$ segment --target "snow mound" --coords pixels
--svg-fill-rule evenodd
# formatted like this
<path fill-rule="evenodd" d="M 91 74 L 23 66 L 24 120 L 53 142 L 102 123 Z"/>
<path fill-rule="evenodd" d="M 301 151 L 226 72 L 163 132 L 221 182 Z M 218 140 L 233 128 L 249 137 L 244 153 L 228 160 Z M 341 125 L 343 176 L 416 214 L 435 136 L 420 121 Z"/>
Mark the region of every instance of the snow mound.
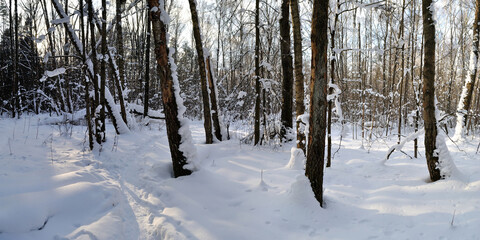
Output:
<path fill-rule="evenodd" d="M 288 192 L 288 197 L 291 202 L 295 205 L 297 205 L 301 207 L 308 208 L 312 206 L 318 206 L 319 208 L 319 204 L 316 200 L 313 191 L 312 191 L 310 182 L 306 176 L 302 174 L 296 177 L 296 180 L 292 183 L 290 188 Z"/>
<path fill-rule="evenodd" d="M 20 233 L 43 229 L 51 219 L 60 218 L 67 216 L 77 216 L 77 221 L 82 222 L 81 219 L 100 213 L 105 212 L 117 205 L 118 201 L 112 193 L 112 189 L 105 188 L 105 183 L 99 182 L 100 183 L 80 182 L 49 190 L 36 192 L 31 192 L 11 195 L 0 198 L 0 206 L 2 206 L 0 213 L 0 232 Z"/>
<path fill-rule="evenodd" d="M 436 155 L 438 153 L 439 161 L 437 168 L 440 170 L 442 177 L 447 178 L 451 178 L 459 180 L 465 180 L 463 175 L 461 173 L 457 168 L 445 142 L 445 135 L 443 132 L 439 132 L 436 139 L 437 143 Z"/>
<path fill-rule="evenodd" d="M 291 156 L 289 161 L 287 165 L 286 164 L 286 168 L 297 170 L 303 170 L 305 165 L 305 158 L 302 150 L 295 147 L 292 147 L 291 150 Z"/>

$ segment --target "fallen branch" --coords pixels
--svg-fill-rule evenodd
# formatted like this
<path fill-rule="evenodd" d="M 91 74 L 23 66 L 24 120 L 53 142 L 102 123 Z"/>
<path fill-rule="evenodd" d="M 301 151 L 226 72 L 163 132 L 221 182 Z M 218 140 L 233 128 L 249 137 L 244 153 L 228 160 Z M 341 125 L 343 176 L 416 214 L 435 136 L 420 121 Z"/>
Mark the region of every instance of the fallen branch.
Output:
<path fill-rule="evenodd" d="M 400 143 L 393 146 L 388 150 L 388 153 L 386 157 L 383 161 L 384 164 L 389 158 L 392 153 L 396 150 L 401 152 L 412 158 L 411 156 L 402 151 L 403 146 L 408 142 L 418 138 L 420 135 L 424 134 L 425 130 L 423 129 L 420 130 L 414 133 L 403 139 Z"/>
<path fill-rule="evenodd" d="M 152 119 L 156 119 L 163 120 L 166 118 L 164 117 L 156 116 L 149 114 L 146 116 Z M 143 116 L 143 112 L 140 112 L 135 109 L 131 109 L 131 113 L 134 113 L 132 114 Z M 149 112 L 150 114 L 150 111 Z"/>

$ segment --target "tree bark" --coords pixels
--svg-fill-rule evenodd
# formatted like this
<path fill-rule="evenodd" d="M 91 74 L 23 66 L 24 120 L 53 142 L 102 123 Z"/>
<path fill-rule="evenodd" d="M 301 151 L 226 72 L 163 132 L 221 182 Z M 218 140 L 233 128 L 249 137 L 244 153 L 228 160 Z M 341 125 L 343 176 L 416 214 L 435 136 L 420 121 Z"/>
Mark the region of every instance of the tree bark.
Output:
<path fill-rule="evenodd" d="M 106 30 L 106 17 L 107 19 L 106 10 L 107 6 L 106 5 L 106 0 L 102 0 L 102 18 L 101 41 L 101 49 L 102 55 L 100 67 L 100 91 L 99 95 L 100 99 L 99 99 L 101 107 L 100 110 L 100 118 L 101 124 L 100 129 L 101 141 L 104 142 L 106 141 L 105 136 L 106 138 L 105 131 L 105 105 L 106 101 L 105 98 L 106 76 L 106 57 L 107 53 Z"/>
<path fill-rule="evenodd" d="M 86 115 L 85 117 L 87 122 L 88 139 L 89 145 L 90 150 L 93 150 L 94 145 L 93 144 L 93 132 L 91 112 L 91 100 L 90 96 L 89 91 L 91 80 L 87 78 L 86 74 L 85 73 L 85 65 L 82 65 L 82 78 L 84 79 L 85 91 Z M 82 57 L 83 63 L 85 63 L 86 55 L 86 40 L 85 35 L 84 12 L 84 4 L 83 0 L 79 1 L 80 22 L 81 36 L 82 46 L 84 46 L 82 50 Z"/>
<path fill-rule="evenodd" d="M 150 54 L 151 34 L 151 30 L 150 15 L 147 11 L 147 34 L 145 60 L 146 61 L 145 66 L 145 77 L 144 98 L 144 110 L 143 117 L 147 117 L 148 115 L 149 104 L 150 78 Z"/>
<path fill-rule="evenodd" d="M 15 6 L 14 11 L 15 30 L 14 37 L 15 50 L 14 55 L 14 64 L 13 68 L 14 70 L 13 79 L 12 98 L 13 96 L 12 113 L 12 117 L 15 118 L 16 116 L 16 112 L 18 112 L 18 118 L 20 118 L 20 108 L 18 92 L 18 60 L 19 59 L 18 54 L 19 50 L 18 35 L 18 7 L 17 0 L 14 1 Z"/>
<path fill-rule="evenodd" d="M 291 6 L 292 22 L 294 45 L 294 61 L 295 83 L 296 115 L 297 113 L 296 129 L 297 127 L 297 148 L 301 149 L 306 155 L 306 138 L 304 133 L 301 129 L 301 124 L 306 125 L 302 121 L 297 118 L 305 113 L 304 96 L 304 82 L 303 67 L 302 44 L 301 28 L 299 12 L 298 0 L 291 0 L 290 2 Z"/>
<path fill-rule="evenodd" d="M 118 94 L 120 106 L 121 114 L 123 121 L 127 124 L 127 119 L 125 107 L 125 102 L 123 96 L 123 89 L 125 86 L 125 75 L 124 58 L 123 37 L 123 33 L 121 17 L 122 11 L 122 7 L 125 1 L 126 0 L 116 0 L 116 26 L 115 24 L 116 29 L 117 41 L 116 47 L 117 53 L 116 58 L 117 56 L 118 73 L 118 77 L 114 79 Z"/>
<path fill-rule="evenodd" d="M 282 66 L 283 74 L 282 95 L 281 116 L 281 121 L 282 123 L 280 135 L 282 141 L 291 141 L 287 137 L 287 133 L 292 129 L 293 105 L 293 66 L 291 52 L 290 28 L 289 19 L 289 0 L 282 0 L 281 10 L 280 27 L 280 35 L 281 57 Z"/>
<path fill-rule="evenodd" d="M 97 143 L 101 143 L 100 128 L 100 124 L 96 110 L 98 105 L 100 104 L 99 99 L 100 99 L 99 95 L 98 76 L 98 68 L 97 59 L 95 35 L 95 26 L 93 20 L 93 7 L 92 0 L 87 0 L 88 10 L 88 19 L 90 30 L 90 40 L 92 56 L 94 56 L 91 59 L 93 67 L 93 76 L 91 76 L 91 81 L 93 81 L 94 96 L 94 100 L 92 104 L 91 103 L 92 110 L 91 114 L 95 124 L 95 132 L 94 130 L 95 138 Z"/>
<path fill-rule="evenodd" d="M 196 4 L 196 0 L 189 0 L 190 9 L 192 18 L 193 32 L 198 59 L 200 77 L 201 85 L 201 89 L 203 102 L 204 118 L 204 126 L 206 137 L 206 143 L 209 144 L 213 143 L 212 126 L 212 121 L 208 91 L 207 86 L 207 80 L 206 73 L 205 60 L 202 42 L 200 31 L 199 22 Z"/>
<path fill-rule="evenodd" d="M 183 167 L 187 164 L 187 159 L 184 153 L 179 148 L 182 143 L 182 135 L 180 135 L 179 130 L 181 126 L 180 120 L 178 115 L 179 111 L 177 101 L 177 94 L 174 92 L 179 90 L 178 81 L 176 85 L 172 75 L 172 62 L 169 62 L 169 51 L 167 47 L 167 26 L 161 19 L 161 14 L 166 14 L 164 8 L 164 2 L 161 0 L 148 0 L 148 4 L 154 39 L 155 53 L 158 73 L 161 85 L 161 92 L 164 109 L 168 140 L 173 164 L 174 177 L 190 175 L 191 171 Z M 155 7 L 156 11 L 152 11 Z"/>
<path fill-rule="evenodd" d="M 422 0 L 423 25 L 424 43 L 424 61 L 423 76 L 424 80 L 423 93 L 423 107 L 424 113 L 423 113 L 425 129 L 425 139 L 424 139 L 426 159 L 431 180 L 434 181 L 441 179 L 440 171 L 437 167 L 438 163 L 438 154 L 435 153 L 436 149 L 437 127 L 435 113 L 435 85 L 434 87 L 435 79 L 435 26 L 430 8 L 433 7 L 432 0 Z"/>
<path fill-rule="evenodd" d="M 217 92 L 216 83 L 210 60 L 210 54 L 206 59 L 207 76 L 210 95 L 211 107 L 213 124 L 215 137 L 218 139 L 216 140 L 222 141 L 223 139 L 220 122 L 219 117 L 219 113 L 217 101 Z"/>
<path fill-rule="evenodd" d="M 260 13 L 259 5 L 260 1 L 256 0 L 255 21 L 255 92 L 256 96 L 255 107 L 254 132 L 254 145 L 258 145 L 260 138 L 260 111 L 261 97 L 260 74 L 260 23 L 259 19 Z"/>
<path fill-rule="evenodd" d="M 402 42 L 401 47 L 401 73 L 400 88 L 399 92 L 400 96 L 399 96 L 398 117 L 398 144 L 400 144 L 401 140 L 401 136 L 402 116 L 402 108 L 404 95 L 403 90 L 404 90 L 405 76 L 405 71 L 404 67 L 405 63 L 405 53 L 404 55 L 405 49 L 404 28 L 404 16 L 406 6 L 405 5 L 405 0 L 403 0 L 402 3 L 402 14 L 400 24 L 400 29 L 399 34 L 401 42 Z"/>
<path fill-rule="evenodd" d="M 309 136 L 307 157 L 305 175 L 309 178 L 315 197 L 322 207 L 323 205 L 323 176 L 325 148 L 326 115 L 327 105 L 327 51 L 328 41 L 327 37 L 328 31 L 327 27 L 328 23 L 328 0 L 314 0 L 313 5 L 312 30 L 311 35 L 312 61 L 311 68 L 312 66 L 310 89 L 311 89 L 310 102 L 310 115 Z"/>

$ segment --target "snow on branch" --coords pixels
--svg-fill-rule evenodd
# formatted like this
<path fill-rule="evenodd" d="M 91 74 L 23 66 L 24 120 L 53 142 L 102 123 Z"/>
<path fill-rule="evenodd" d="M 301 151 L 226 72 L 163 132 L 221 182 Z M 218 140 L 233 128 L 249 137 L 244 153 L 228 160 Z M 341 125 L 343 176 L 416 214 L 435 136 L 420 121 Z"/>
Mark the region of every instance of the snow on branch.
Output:
<path fill-rule="evenodd" d="M 418 131 L 417 131 L 403 139 L 400 143 L 393 146 L 387 151 L 387 155 L 383 161 L 382 162 L 384 165 L 386 162 L 394 151 L 402 151 L 403 146 L 408 142 L 418 138 L 420 136 L 424 134 L 426 130 L 422 129 Z"/>

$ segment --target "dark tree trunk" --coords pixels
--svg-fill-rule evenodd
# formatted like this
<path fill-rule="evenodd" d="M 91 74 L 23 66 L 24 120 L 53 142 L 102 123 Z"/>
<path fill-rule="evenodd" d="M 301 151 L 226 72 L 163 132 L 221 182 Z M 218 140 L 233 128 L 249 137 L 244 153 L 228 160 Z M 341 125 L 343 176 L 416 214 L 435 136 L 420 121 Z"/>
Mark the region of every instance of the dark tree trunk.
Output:
<path fill-rule="evenodd" d="M 197 52 L 199 68 L 201 84 L 201 89 L 203 102 L 204 118 L 204 125 L 206 137 L 206 143 L 210 145 L 213 141 L 212 128 L 212 119 L 211 114 L 209 97 L 208 93 L 207 84 L 206 72 L 205 61 L 202 42 L 199 25 L 197 9 L 195 0 L 189 0 L 190 9 L 192 17 L 193 33 L 195 40 L 195 44 Z"/>
<path fill-rule="evenodd" d="M 143 115 L 144 117 L 148 116 L 149 101 L 150 81 L 150 50 L 151 34 L 151 30 L 150 15 L 147 11 L 147 34 L 146 45 L 145 62 L 146 60 L 145 69 L 145 79 L 144 100 L 144 111 Z"/>
<path fill-rule="evenodd" d="M 219 118 L 218 106 L 217 101 L 217 95 L 216 82 L 214 79 L 214 73 L 213 73 L 211 68 L 212 68 L 210 60 L 210 54 L 206 59 L 206 63 L 208 84 L 210 95 L 211 106 L 214 131 L 215 136 L 217 140 L 222 141 L 223 139 L 220 123 Z"/>
<path fill-rule="evenodd" d="M 310 88 L 311 92 L 310 101 L 310 113 L 309 136 L 307 158 L 305 174 L 309 179 L 311 183 L 312 189 L 318 202 L 323 206 L 323 176 L 325 148 L 326 115 L 327 105 L 327 51 L 328 41 L 327 37 L 328 13 L 328 0 L 314 0 L 313 7 L 312 28 L 311 37 L 312 59 L 312 67 Z"/>
<path fill-rule="evenodd" d="M 430 179 L 433 181 L 439 180 L 441 177 L 440 171 L 437 167 L 438 163 L 438 154 L 435 154 L 436 146 L 437 129 L 435 113 L 435 49 L 435 26 L 430 8 L 433 7 L 432 0 L 422 0 L 423 25 L 424 43 L 424 55 L 423 80 L 424 84 L 423 87 L 423 107 L 424 113 L 423 113 L 425 129 L 425 138 L 424 142 L 425 146 L 425 151 L 428 168 L 430 175 Z"/>
<path fill-rule="evenodd" d="M 255 107 L 254 132 L 254 145 L 258 145 L 260 138 L 260 111 L 261 97 L 260 74 L 260 23 L 259 18 L 260 12 L 259 5 L 260 1 L 256 0 L 255 15 L 255 92 L 256 96 Z"/>
<path fill-rule="evenodd" d="M 18 38 L 18 7 L 17 0 L 14 1 L 15 6 L 14 11 L 15 30 L 14 39 L 15 48 L 14 57 L 14 64 L 13 68 L 14 72 L 13 77 L 13 86 L 12 97 L 13 101 L 12 108 L 12 117 L 15 118 L 16 116 L 16 112 L 18 112 L 18 117 L 20 117 L 20 108 L 18 92 L 18 58 L 19 60 L 18 53 L 19 49 Z"/>
<path fill-rule="evenodd" d="M 91 112 L 91 100 L 90 96 L 89 91 L 91 80 L 86 77 L 85 70 L 86 65 L 82 65 L 82 77 L 84 80 L 85 89 L 86 117 L 88 133 L 88 138 L 89 146 L 90 150 L 93 150 L 94 145 L 93 144 L 93 132 Z M 85 63 L 86 57 L 86 40 L 85 35 L 84 12 L 84 4 L 83 0 L 80 0 L 79 5 L 80 18 L 81 38 L 83 49 L 82 53 L 82 57 L 83 63 Z"/>
<path fill-rule="evenodd" d="M 116 26 L 115 24 L 116 29 L 117 41 L 116 47 L 117 51 L 117 59 L 118 73 L 118 77 L 114 78 L 114 82 L 116 86 L 117 91 L 120 105 L 121 115 L 124 122 L 127 123 L 127 119 L 125 107 L 125 101 L 123 97 L 123 88 L 125 84 L 124 50 L 123 45 L 123 34 L 121 17 L 122 11 L 122 7 L 125 1 L 126 0 L 116 0 Z M 114 68 L 114 73 L 116 70 Z"/>
<path fill-rule="evenodd" d="M 101 106 L 100 111 L 100 120 L 101 124 L 100 129 L 101 141 L 104 142 L 105 140 L 105 121 L 105 105 L 106 101 L 105 98 L 106 76 L 106 57 L 107 53 L 106 30 L 106 17 L 107 19 L 106 10 L 106 0 L 102 0 L 102 18 L 101 41 L 101 47 L 102 57 L 100 67 L 101 68 L 100 73 L 100 93 L 99 98 L 100 96 L 99 102 Z"/>
<path fill-rule="evenodd" d="M 404 94 L 404 84 L 406 87 L 404 64 L 405 66 L 405 59 L 404 55 L 405 50 L 404 29 L 405 28 L 404 23 L 405 8 L 406 8 L 405 4 L 405 0 L 403 0 L 402 7 L 402 14 L 400 24 L 400 29 L 399 33 L 401 42 L 402 42 L 401 49 L 401 77 L 399 94 L 400 94 L 399 98 L 398 115 L 398 140 L 397 144 L 400 144 L 401 140 L 402 115 L 402 111 Z"/>
<path fill-rule="evenodd" d="M 295 82 L 295 88 L 296 110 L 297 117 L 305 113 L 304 96 L 304 83 L 303 66 L 302 45 L 302 41 L 300 19 L 299 13 L 298 0 L 290 0 L 292 15 L 292 22 L 294 45 L 294 60 Z M 306 155 L 306 138 L 304 132 L 300 130 L 303 123 L 297 119 L 296 123 L 297 131 L 297 148 L 301 149 Z"/>
<path fill-rule="evenodd" d="M 283 74 L 282 96 L 281 115 L 281 121 L 282 123 L 280 135 L 282 141 L 289 141 L 293 139 L 287 139 L 286 133 L 292 129 L 293 105 L 293 66 L 291 52 L 290 28 L 289 19 L 289 0 L 282 0 L 281 10 L 280 27 L 280 36 L 281 54 L 281 58 Z"/>
<path fill-rule="evenodd" d="M 94 96 L 94 100 L 92 104 L 91 103 L 92 110 L 91 114 L 95 124 L 95 138 L 97 143 L 101 143 L 100 127 L 100 123 L 98 118 L 98 114 L 96 111 L 97 107 L 100 103 L 99 101 L 100 97 L 99 97 L 98 74 L 98 69 L 97 58 L 94 56 L 97 56 L 96 49 L 95 31 L 95 27 L 93 19 L 93 7 L 92 0 L 87 0 L 88 10 L 88 19 L 90 30 L 90 40 L 92 56 L 91 59 L 93 67 L 93 76 L 90 77 L 93 82 Z"/>
<path fill-rule="evenodd" d="M 187 159 L 183 152 L 178 148 L 182 143 L 182 136 L 178 133 L 181 126 L 178 114 L 178 108 L 175 90 L 176 87 L 172 76 L 171 63 L 169 63 L 169 51 L 167 47 L 167 27 L 160 17 L 160 12 L 165 10 L 160 9 L 159 1 L 155 0 L 148 0 L 148 4 L 154 39 L 155 52 L 158 72 L 161 85 L 161 91 L 166 123 L 167 134 L 173 165 L 174 176 L 178 177 L 192 174 L 190 170 L 183 168 L 187 163 Z M 157 11 L 152 11 L 151 8 L 157 8 Z"/>

